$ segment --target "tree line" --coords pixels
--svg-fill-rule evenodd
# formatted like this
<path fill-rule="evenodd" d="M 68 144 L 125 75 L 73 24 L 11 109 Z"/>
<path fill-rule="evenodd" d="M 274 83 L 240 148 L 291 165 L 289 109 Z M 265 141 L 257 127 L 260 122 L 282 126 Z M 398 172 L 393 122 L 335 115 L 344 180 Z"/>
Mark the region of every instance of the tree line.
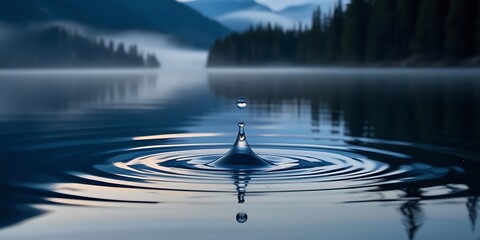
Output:
<path fill-rule="evenodd" d="M 3 42 L 0 47 L 0 68 L 79 68 L 122 67 L 160 67 L 160 63 L 154 54 L 144 54 L 139 51 L 138 47 L 134 45 L 128 46 L 122 43 L 115 44 L 112 40 L 108 42 L 103 39 L 96 39 L 83 36 L 73 30 L 69 30 L 59 27 L 51 27 L 41 30 L 24 32 L 14 35 L 9 41 Z"/>
<path fill-rule="evenodd" d="M 268 24 L 251 27 L 245 32 L 232 34 L 216 41 L 209 51 L 208 66 L 243 65 L 279 65 L 283 64 L 306 65 L 360 65 L 377 64 L 406 65 L 439 64 L 443 65 L 478 64 L 480 60 L 474 57 L 480 55 L 480 0 L 352 0 L 345 9 L 340 0 L 332 10 L 324 15 L 319 7 L 313 12 L 311 25 L 307 28 L 301 24 L 291 29 L 284 29 L 277 25 Z"/>

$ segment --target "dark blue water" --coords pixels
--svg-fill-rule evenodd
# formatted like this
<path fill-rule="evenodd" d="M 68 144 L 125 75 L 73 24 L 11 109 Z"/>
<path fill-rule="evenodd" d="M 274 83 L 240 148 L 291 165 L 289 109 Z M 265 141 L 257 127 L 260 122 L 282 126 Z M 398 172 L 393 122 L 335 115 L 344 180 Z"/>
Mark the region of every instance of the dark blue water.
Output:
<path fill-rule="evenodd" d="M 480 188 L 480 70 L 401 69 L 379 70 L 329 69 L 313 70 L 299 69 L 265 70 L 240 70 L 192 71 L 38 71 L 0 72 L 0 238 L 5 239 L 334 239 L 476 239 L 480 237 L 478 219 Z M 212 164 L 230 149 L 237 136 L 237 123 L 246 122 L 245 130 L 249 144 L 258 156 L 270 164 L 257 168 L 231 168 Z M 248 107 L 239 110 L 235 103 L 240 95 L 247 99 Z"/>

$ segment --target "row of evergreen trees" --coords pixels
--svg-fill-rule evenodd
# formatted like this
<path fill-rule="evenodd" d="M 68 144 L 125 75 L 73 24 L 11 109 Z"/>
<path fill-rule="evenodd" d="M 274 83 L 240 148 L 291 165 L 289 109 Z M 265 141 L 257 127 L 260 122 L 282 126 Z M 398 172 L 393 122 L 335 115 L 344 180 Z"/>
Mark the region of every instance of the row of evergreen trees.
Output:
<path fill-rule="evenodd" d="M 0 47 L 0 68 L 85 68 L 116 67 L 160 67 L 160 64 L 155 55 L 151 54 L 143 55 L 136 46 L 129 46 L 128 48 L 122 43 L 116 45 L 111 40 L 108 44 L 102 39 L 97 40 L 79 35 L 76 31 L 72 31 L 57 27 L 51 27 L 43 30 L 19 34 L 8 41 L 2 43 Z"/>
<path fill-rule="evenodd" d="M 235 33 L 217 41 L 210 50 L 208 62 L 209 66 L 236 65 L 295 64 L 301 65 L 362 64 L 394 63 L 407 62 L 406 59 L 416 59 L 417 64 L 422 63 L 440 62 L 452 64 L 457 64 L 480 53 L 480 1 L 475 0 L 351 0 L 344 11 L 341 1 L 337 3 L 333 10 L 323 15 L 319 7 L 313 14 L 311 27 L 307 28 L 300 26 L 295 29 L 285 30 L 278 26 L 267 25 L 254 27 L 243 33 Z"/>

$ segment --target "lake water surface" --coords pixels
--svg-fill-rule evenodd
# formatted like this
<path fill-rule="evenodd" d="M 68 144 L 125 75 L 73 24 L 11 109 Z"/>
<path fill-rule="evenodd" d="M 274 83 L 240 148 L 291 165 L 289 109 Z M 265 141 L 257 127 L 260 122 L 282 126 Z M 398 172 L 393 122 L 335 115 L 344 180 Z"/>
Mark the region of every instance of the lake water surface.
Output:
<path fill-rule="evenodd" d="M 480 177 L 480 71 L 464 69 L 451 70 L 431 69 L 339 69 L 266 69 L 175 71 L 48 71 L 0 72 L 0 239 L 369 239 L 479 239 Z M 237 122 L 245 122 L 246 137 L 257 155 L 275 164 L 274 168 L 261 170 L 217 169 L 208 165 L 228 151 L 237 136 Z M 236 107 L 235 102 L 241 95 L 247 99 L 249 105 L 243 110 Z"/>

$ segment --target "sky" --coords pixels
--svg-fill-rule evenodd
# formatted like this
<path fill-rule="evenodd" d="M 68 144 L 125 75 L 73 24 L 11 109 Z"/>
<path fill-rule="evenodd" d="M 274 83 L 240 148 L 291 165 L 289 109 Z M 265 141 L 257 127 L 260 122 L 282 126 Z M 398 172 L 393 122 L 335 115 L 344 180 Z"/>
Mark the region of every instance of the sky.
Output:
<path fill-rule="evenodd" d="M 339 0 L 255 0 L 259 3 L 265 4 L 274 10 L 279 10 L 289 6 L 298 5 L 308 3 L 314 3 L 323 6 L 330 4 L 332 5 L 338 1 Z M 182 2 L 192 1 L 194 0 L 176 0 Z M 347 0 L 342 1 L 345 3 Z M 224 1 L 228 1 L 230 0 L 226 0 Z"/>
<path fill-rule="evenodd" d="M 339 0 L 255 0 L 258 2 L 266 5 L 275 10 L 283 9 L 283 8 L 294 5 L 298 5 L 306 3 L 313 3 L 318 4 L 323 6 L 327 4 L 332 4 L 332 5 L 338 1 Z"/>

